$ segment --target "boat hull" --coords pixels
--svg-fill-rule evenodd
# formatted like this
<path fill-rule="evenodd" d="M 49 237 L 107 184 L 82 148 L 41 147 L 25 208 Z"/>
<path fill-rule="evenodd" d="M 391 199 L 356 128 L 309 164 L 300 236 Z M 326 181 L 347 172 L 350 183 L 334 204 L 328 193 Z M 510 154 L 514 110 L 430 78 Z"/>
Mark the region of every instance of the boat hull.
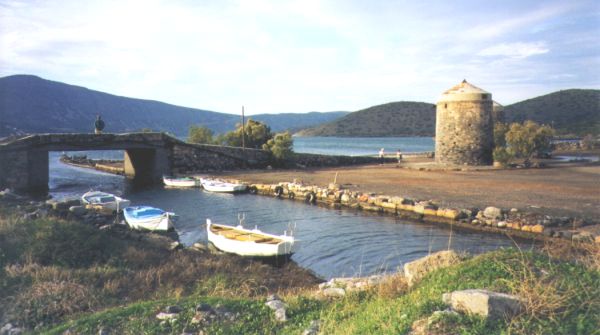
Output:
<path fill-rule="evenodd" d="M 140 217 L 135 215 L 135 212 L 150 207 L 141 206 L 136 207 L 128 207 L 123 211 L 125 220 L 130 227 L 134 229 L 140 230 L 161 231 L 168 231 L 173 229 L 173 225 L 172 220 L 171 213 L 165 212 L 159 215 L 152 216 L 148 216 Z"/>
<path fill-rule="evenodd" d="M 124 199 L 109 193 L 102 192 L 98 191 L 91 191 L 82 195 L 81 199 L 84 204 L 88 205 L 99 206 L 103 208 L 115 211 L 118 209 L 120 211 L 129 206 L 130 206 L 130 200 Z M 111 201 L 104 201 L 102 200 L 111 197 L 114 199 Z"/>
<path fill-rule="evenodd" d="M 210 220 L 207 220 L 207 228 L 208 240 L 218 249 L 222 251 L 248 257 L 259 257 L 263 258 L 282 257 L 290 257 L 296 250 L 298 246 L 298 242 L 291 236 L 280 236 L 264 233 L 257 230 L 249 230 L 238 227 L 232 227 L 224 225 L 218 225 L 212 224 Z M 275 244 L 263 243 L 257 243 L 253 241 L 242 241 L 229 238 L 214 232 L 211 228 L 215 226 L 218 227 L 226 227 L 235 230 L 236 232 L 262 236 L 279 240 L 280 242 Z"/>
<path fill-rule="evenodd" d="M 163 181 L 166 186 L 173 187 L 195 187 L 199 186 L 199 182 L 197 180 L 189 178 L 173 178 L 163 177 Z"/>
<path fill-rule="evenodd" d="M 214 180 L 202 179 L 201 184 L 204 189 L 211 192 L 234 193 L 243 192 L 247 190 L 247 185 L 243 184 L 237 184 L 225 182 L 216 181 Z"/>

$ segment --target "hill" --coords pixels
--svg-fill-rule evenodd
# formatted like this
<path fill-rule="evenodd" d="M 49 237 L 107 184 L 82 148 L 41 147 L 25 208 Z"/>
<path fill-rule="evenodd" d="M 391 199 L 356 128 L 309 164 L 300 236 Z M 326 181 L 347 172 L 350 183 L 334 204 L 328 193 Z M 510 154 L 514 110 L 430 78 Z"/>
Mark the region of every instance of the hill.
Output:
<path fill-rule="evenodd" d="M 296 134 L 299 136 L 333 136 L 350 137 L 354 136 L 369 137 L 402 136 L 433 136 L 435 132 L 435 105 L 421 102 L 394 102 L 371 107 L 366 109 L 351 113 L 337 120 L 309 129 L 302 130 Z"/>
<path fill-rule="evenodd" d="M 106 123 L 106 132 L 121 132 L 134 131 L 146 128 L 162 131 L 167 131 L 179 136 L 185 136 L 190 124 L 200 124 L 208 127 L 217 133 L 231 131 L 240 120 L 241 116 L 211 111 L 177 106 L 157 101 L 131 98 L 113 95 L 63 83 L 47 80 L 31 75 L 16 75 L 0 78 L 0 137 L 17 134 L 47 132 L 91 132 L 96 115 L 100 114 Z M 332 120 L 341 116 L 340 112 L 328 113 L 313 113 L 304 114 L 262 114 L 251 116 L 253 119 L 267 122 L 273 131 L 277 131 L 313 126 L 321 122 Z"/>
<path fill-rule="evenodd" d="M 349 114 L 337 120 L 298 132 L 298 136 L 362 136 L 367 137 L 390 136 L 435 136 L 435 105 L 426 103 L 414 102 L 394 102 L 386 104 L 375 106 Z M 600 90 L 569 89 L 552 93 L 505 106 L 506 122 L 520 122 L 530 119 L 542 124 L 549 124 L 555 127 L 559 135 L 583 136 L 587 134 L 600 135 Z"/>
<path fill-rule="evenodd" d="M 532 120 L 539 123 L 553 125 L 559 135 L 571 135 L 582 136 L 586 134 L 600 134 L 600 90 L 582 89 L 570 89 L 556 92 L 519 102 L 505 107 L 506 120 L 509 122 L 521 122 L 524 120 Z"/>

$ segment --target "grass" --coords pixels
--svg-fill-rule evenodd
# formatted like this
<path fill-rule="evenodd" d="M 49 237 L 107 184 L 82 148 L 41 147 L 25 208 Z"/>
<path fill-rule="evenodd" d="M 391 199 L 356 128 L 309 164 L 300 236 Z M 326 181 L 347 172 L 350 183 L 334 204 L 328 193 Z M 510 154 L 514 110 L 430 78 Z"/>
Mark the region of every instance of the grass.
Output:
<path fill-rule="evenodd" d="M 262 263 L 226 255 L 218 256 L 185 249 L 172 252 L 150 239 L 125 238 L 113 232 L 100 231 L 90 226 L 76 222 L 56 219 L 22 220 L 16 217 L 3 215 L 0 219 L 0 307 L 0 318 L 5 317 L 29 328 L 63 322 L 76 315 L 98 311 L 114 306 L 151 300 L 176 299 L 191 296 L 219 297 L 224 298 L 263 297 L 270 293 L 284 294 L 289 290 L 317 284 L 320 280 L 309 272 L 291 264 L 277 269 Z"/>
<path fill-rule="evenodd" d="M 571 245 L 550 246 L 547 251 L 532 252 L 508 249 L 491 252 L 468 259 L 459 264 L 430 273 L 412 288 L 408 287 L 403 276 L 393 276 L 368 291 L 348 294 L 342 299 L 326 299 L 315 294 L 317 279 L 306 271 L 292 265 L 277 268 L 231 256 L 218 256 L 186 250 L 171 252 L 146 240 L 128 239 L 75 222 L 51 219 L 24 221 L 11 216 L 0 215 L 0 307 L 0 313 L 39 333 L 60 334 L 69 329 L 76 333 L 97 333 L 100 328 L 108 328 L 112 333 L 129 334 L 180 334 L 184 331 L 218 334 L 299 334 L 314 320 L 320 320 L 323 334 L 407 334 L 417 320 L 433 334 L 600 334 L 600 274 L 597 261 L 600 255 L 600 247 Z M 468 315 L 444 315 L 428 320 L 434 311 L 448 308 L 442 301 L 442 293 L 471 288 L 486 289 L 519 295 L 526 302 L 523 313 L 511 319 L 490 320 Z M 236 317 L 219 319 L 207 324 L 192 324 L 195 305 L 206 303 L 228 311 Z M 265 303 L 266 294 L 278 293 L 287 304 L 287 323 L 277 322 Z M 175 322 L 163 322 L 154 316 L 168 305 L 178 305 L 184 309 Z"/>

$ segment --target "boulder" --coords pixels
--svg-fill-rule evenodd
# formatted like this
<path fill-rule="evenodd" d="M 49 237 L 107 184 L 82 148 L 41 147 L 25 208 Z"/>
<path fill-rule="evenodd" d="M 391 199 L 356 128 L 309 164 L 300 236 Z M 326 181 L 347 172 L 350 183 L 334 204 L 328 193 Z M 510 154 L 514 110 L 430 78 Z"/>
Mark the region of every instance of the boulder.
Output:
<path fill-rule="evenodd" d="M 272 295 L 267 299 L 266 306 L 267 306 L 274 311 L 276 321 L 283 322 L 287 321 L 286 312 L 286 306 L 284 302 L 280 300 L 278 296 L 274 295 Z"/>
<path fill-rule="evenodd" d="M 69 208 L 69 212 L 70 212 L 77 216 L 82 216 L 86 214 L 87 212 L 87 211 L 86 207 L 82 206 L 72 206 L 70 207 Z"/>
<path fill-rule="evenodd" d="M 451 306 L 452 309 L 459 312 L 478 315 L 488 318 L 497 318 L 510 317 L 520 312 L 523 308 L 522 301 L 517 296 L 478 289 L 469 289 L 471 290 L 456 291 L 449 293 L 443 294 L 443 301 Z"/>
<path fill-rule="evenodd" d="M 483 212 L 483 216 L 486 218 L 491 219 L 498 219 L 498 220 L 502 219 L 503 216 L 502 209 L 495 207 L 493 207 L 489 206 L 491 207 L 486 207 Z"/>
<path fill-rule="evenodd" d="M 303 335 L 317 335 L 319 334 L 320 326 L 320 321 L 318 320 L 312 320 L 308 328 L 306 328 L 302 334 Z"/>
<path fill-rule="evenodd" d="M 413 285 L 426 275 L 426 274 L 435 270 L 456 264 L 462 261 L 461 257 L 457 253 L 452 250 L 447 250 L 434 253 L 430 255 L 405 264 L 404 265 L 404 274 L 407 280 L 409 287 Z"/>
<path fill-rule="evenodd" d="M 326 288 L 323 290 L 323 294 L 328 297 L 344 297 L 346 293 L 346 292 L 343 288 L 335 287 L 328 287 L 330 288 Z"/>

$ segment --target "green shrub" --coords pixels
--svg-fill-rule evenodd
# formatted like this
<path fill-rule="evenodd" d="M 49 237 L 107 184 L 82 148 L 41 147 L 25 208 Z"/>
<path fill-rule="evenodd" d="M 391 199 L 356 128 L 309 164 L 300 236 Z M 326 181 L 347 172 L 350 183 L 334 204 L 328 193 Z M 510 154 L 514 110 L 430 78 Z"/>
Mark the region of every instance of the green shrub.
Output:
<path fill-rule="evenodd" d="M 507 166 L 510 162 L 514 156 L 504 147 L 501 146 L 499 147 L 494 148 L 493 153 L 493 159 L 495 162 L 499 162 L 502 166 Z"/>
<path fill-rule="evenodd" d="M 263 145 L 263 149 L 270 151 L 275 159 L 280 162 L 284 162 L 289 160 L 293 154 L 293 141 L 292 137 L 290 133 L 286 131 L 287 132 L 276 134 L 274 138 L 270 139 L 267 143 Z"/>
<path fill-rule="evenodd" d="M 540 156 L 550 151 L 551 149 L 551 141 L 555 131 L 550 126 L 544 125 L 540 125 L 532 121 L 526 121 L 522 124 L 518 123 L 512 123 L 506 135 L 506 142 L 509 152 L 517 158 L 524 158 L 526 163 L 534 156 Z"/>
<path fill-rule="evenodd" d="M 188 142 L 196 144 L 208 144 L 213 142 L 213 131 L 208 128 L 204 126 L 190 125 L 188 133 Z"/>

